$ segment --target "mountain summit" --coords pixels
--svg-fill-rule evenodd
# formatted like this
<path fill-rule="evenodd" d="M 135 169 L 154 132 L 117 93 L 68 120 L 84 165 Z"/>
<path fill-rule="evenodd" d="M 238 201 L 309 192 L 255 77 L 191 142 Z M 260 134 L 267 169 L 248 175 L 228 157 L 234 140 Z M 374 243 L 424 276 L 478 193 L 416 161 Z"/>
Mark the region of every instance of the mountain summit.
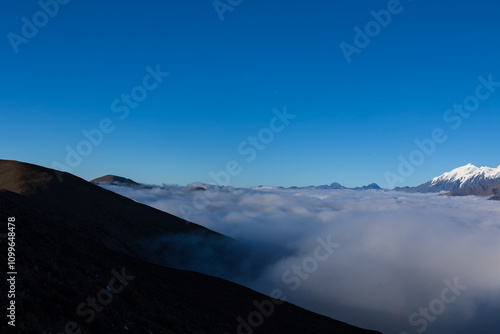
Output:
<path fill-rule="evenodd" d="M 500 182 L 500 165 L 496 168 L 486 167 L 487 166 L 478 167 L 470 163 L 464 166 L 456 168 L 432 179 L 427 182 L 416 187 L 402 188 L 396 188 L 396 190 L 401 190 L 411 192 L 420 192 L 425 193 L 429 192 L 452 191 L 458 189 L 462 189 L 474 186 L 480 185 L 484 186 L 498 182 Z"/>
<path fill-rule="evenodd" d="M 449 172 L 443 174 L 430 180 L 432 186 L 439 184 L 448 184 L 458 188 L 464 188 L 481 183 L 493 183 L 495 180 L 500 179 L 500 165 L 496 168 L 492 168 L 484 166 L 478 167 L 470 163 L 466 165 L 455 169 Z"/>
<path fill-rule="evenodd" d="M 92 180 L 89 182 L 96 183 L 113 184 L 117 185 L 133 187 L 143 187 L 138 183 L 130 179 L 118 176 L 108 174 L 108 175 L 103 176 Z"/>

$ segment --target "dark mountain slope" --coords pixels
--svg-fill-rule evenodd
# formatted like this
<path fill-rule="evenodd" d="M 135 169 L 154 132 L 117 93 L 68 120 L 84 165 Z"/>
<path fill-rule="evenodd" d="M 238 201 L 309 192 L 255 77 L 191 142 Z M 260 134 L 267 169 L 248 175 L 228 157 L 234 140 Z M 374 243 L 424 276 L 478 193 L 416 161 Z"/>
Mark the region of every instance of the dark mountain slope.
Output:
<path fill-rule="evenodd" d="M 177 217 L 134 201 L 109 191 L 68 173 L 62 173 L 62 183 L 53 170 L 30 164 L 13 161 L 0 160 L 0 189 L 8 190 L 19 195 L 12 199 L 19 205 L 35 209 L 53 222 L 86 236 L 116 250 L 141 258 L 149 258 L 148 251 L 144 249 L 144 241 L 161 236 L 175 234 L 194 234 L 207 241 L 214 239 L 228 243 L 230 239 L 210 230 Z"/>
<path fill-rule="evenodd" d="M 224 280 L 189 271 L 182 271 L 154 265 L 108 249 L 97 242 L 52 222 L 35 210 L 21 207 L 11 200 L 19 195 L 5 191 L 0 191 L 0 219 L 3 232 L 8 217 L 16 217 L 17 261 L 18 280 L 17 285 L 17 325 L 20 333 L 61 333 L 69 321 L 74 321 L 84 333 L 236 333 L 238 324 L 236 319 L 240 316 L 247 318 L 248 314 L 256 310 L 253 301 L 262 301 L 270 298 L 251 290 Z M 274 312 L 254 333 L 376 333 L 357 328 L 305 310 L 290 304 L 286 303 L 276 307 Z M 88 323 L 89 315 L 81 316 L 76 313 L 77 306 L 91 298 L 96 298 L 101 290 L 106 289 L 114 276 L 112 270 L 122 273 L 123 267 L 126 275 L 135 276 L 121 292 L 114 294 L 109 304 L 104 306 L 101 312 L 96 312 L 94 319 Z M 6 263 L 6 252 L 0 252 L 0 261 Z M 6 296 L 2 293 L 2 305 L 6 303 Z M 121 285 L 116 281 L 114 288 L 118 289 Z M 0 326 L 5 331 L 5 320 Z M 91 309 L 87 305 L 82 311 Z"/>
<path fill-rule="evenodd" d="M 98 187 L 69 174 L 63 174 L 63 182 L 59 182 L 54 171 L 33 165 L 9 161 L 0 161 L 0 224 L 2 233 L 6 231 L 7 217 L 16 217 L 16 269 L 18 273 L 16 287 L 17 328 L 20 333 L 59 333 L 63 332 L 90 333 L 238 333 L 238 316 L 247 319 L 249 314 L 256 311 L 253 301 L 261 302 L 270 298 L 242 286 L 217 278 L 190 271 L 182 271 L 155 265 L 140 259 L 139 245 L 134 242 L 134 237 L 147 237 L 155 233 L 196 233 L 201 241 L 205 238 L 226 242 L 230 239 L 178 218 L 139 204 Z M 376 333 L 357 328 L 285 303 L 275 307 L 274 311 L 253 333 Z M 129 275 L 126 287 L 111 278 Z M 1 251 L 0 260 L 5 264 L 7 252 Z M 1 293 L 2 305 L 6 305 L 6 294 Z M 0 324 L 1 332 L 6 332 L 5 321 Z M 105 239 L 115 239 L 115 244 L 110 245 Z M 91 312 L 91 303 L 96 311 Z M 76 308 L 81 305 L 79 313 Z"/>

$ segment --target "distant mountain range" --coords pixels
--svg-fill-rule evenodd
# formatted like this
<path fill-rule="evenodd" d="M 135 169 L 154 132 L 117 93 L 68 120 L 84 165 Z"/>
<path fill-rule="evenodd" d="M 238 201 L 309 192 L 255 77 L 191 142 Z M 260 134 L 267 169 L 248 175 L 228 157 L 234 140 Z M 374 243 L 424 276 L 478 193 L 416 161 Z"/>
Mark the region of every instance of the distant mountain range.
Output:
<path fill-rule="evenodd" d="M 150 189 L 154 187 L 154 186 L 139 183 L 130 179 L 123 177 L 109 174 L 104 176 L 96 178 L 88 182 L 90 182 L 99 185 L 112 185 L 129 187 L 136 188 L 145 188 Z M 287 188 L 283 187 L 266 186 L 262 185 L 251 188 L 254 189 L 337 189 L 341 190 L 345 189 L 354 190 L 384 190 L 377 183 L 373 183 L 364 186 L 351 188 L 343 186 L 336 182 L 329 185 L 312 186 L 300 186 L 302 187 L 292 186 Z M 204 184 L 206 183 L 195 182 L 185 187 L 189 190 L 194 191 L 202 191 L 215 185 Z M 166 188 L 165 186 L 157 186 L 155 187 Z"/>
<path fill-rule="evenodd" d="M 300 187 L 296 186 L 292 186 L 287 188 L 283 187 L 261 186 L 255 187 L 252 189 L 273 189 L 277 188 L 282 189 L 329 189 L 342 190 L 346 189 L 351 190 L 383 190 L 382 188 L 375 183 L 371 183 L 371 184 L 360 187 L 356 187 L 352 188 L 346 187 L 336 182 L 333 183 L 329 185 L 325 185 L 313 186 L 315 185 L 308 186 L 304 186 Z"/>
<path fill-rule="evenodd" d="M 500 183 L 500 166 L 496 168 L 485 167 L 477 167 L 471 164 L 464 165 L 466 166 L 459 167 L 434 178 L 425 183 L 415 187 L 397 187 L 392 190 L 413 193 L 436 193 L 445 191 L 449 192 L 461 189 L 466 189 L 470 187 L 477 187 L 470 190 L 450 193 L 449 195 L 454 196 L 472 195 L 485 196 L 497 195 L 494 184 Z M 312 186 L 302 187 L 290 187 L 286 189 L 332 189 L 369 190 L 386 190 L 374 183 L 360 187 L 348 188 L 336 182 L 329 185 Z M 267 188 L 260 185 L 257 189 Z"/>
<path fill-rule="evenodd" d="M 484 167 L 477 167 L 471 164 L 464 165 L 466 166 L 459 167 L 434 178 L 421 185 L 413 187 L 397 187 L 392 190 L 397 191 L 415 193 L 432 193 L 447 192 L 446 195 L 453 196 L 464 196 L 468 195 L 485 196 L 489 196 L 493 199 L 499 199 L 500 193 L 498 190 L 500 185 L 500 166 L 496 168 Z M 341 185 L 340 183 L 334 182 L 334 183 L 316 186 L 313 185 L 300 187 L 296 186 L 288 187 L 260 186 L 252 188 L 257 190 L 272 189 L 310 189 L 325 190 L 329 189 L 338 190 L 348 190 L 363 191 L 367 190 L 376 191 L 388 191 L 375 183 L 359 187 L 350 188 Z M 90 181 L 97 184 L 112 184 L 122 186 L 150 188 L 152 186 L 143 185 L 132 180 L 123 177 L 107 175 Z M 211 185 L 200 183 L 194 183 L 186 187 L 192 191 L 200 190 L 204 190 Z"/>
<path fill-rule="evenodd" d="M 434 178 L 423 184 L 413 187 L 397 187 L 392 190 L 397 191 L 415 193 L 437 193 L 447 191 L 447 195 L 454 196 L 476 195 L 479 196 L 494 196 L 490 199 L 496 199 L 500 196 L 497 192 L 497 184 L 500 184 L 500 166 L 496 168 L 485 167 L 477 167 L 471 164 L 464 165 L 466 166 L 459 167 Z M 375 183 L 360 187 L 348 188 L 336 182 L 329 185 L 312 186 L 302 187 L 290 187 L 285 189 L 336 189 L 341 190 L 345 189 L 356 190 L 387 190 L 380 187 Z M 271 187 L 259 186 L 254 189 L 275 188 Z"/>
<path fill-rule="evenodd" d="M 371 183 L 371 184 L 359 187 L 350 188 L 342 186 L 342 185 L 336 182 L 333 183 L 329 185 L 323 185 L 312 188 L 319 189 L 342 189 L 361 190 L 382 190 L 382 188 L 375 183 Z"/>

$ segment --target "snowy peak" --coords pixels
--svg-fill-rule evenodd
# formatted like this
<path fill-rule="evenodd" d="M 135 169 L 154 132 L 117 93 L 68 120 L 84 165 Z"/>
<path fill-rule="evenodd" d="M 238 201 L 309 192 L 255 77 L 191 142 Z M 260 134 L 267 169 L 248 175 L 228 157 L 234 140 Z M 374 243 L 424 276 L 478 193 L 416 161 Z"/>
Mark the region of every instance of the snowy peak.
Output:
<path fill-rule="evenodd" d="M 496 168 L 491 168 L 486 166 L 478 167 L 470 163 L 469 164 L 455 169 L 449 172 L 445 173 L 440 176 L 434 178 L 430 181 L 432 185 L 442 182 L 447 182 L 458 183 L 460 189 L 465 185 L 470 186 L 470 182 L 475 180 L 477 181 L 482 180 L 486 181 L 500 178 L 500 166 Z"/>
<path fill-rule="evenodd" d="M 452 170 L 432 179 L 427 182 L 416 187 L 402 188 L 396 190 L 411 192 L 420 192 L 425 193 L 429 192 L 452 191 L 458 189 L 462 189 L 479 185 L 484 186 L 492 184 L 500 181 L 500 166 L 493 168 L 485 166 L 478 167 L 470 163 L 466 165 Z"/>

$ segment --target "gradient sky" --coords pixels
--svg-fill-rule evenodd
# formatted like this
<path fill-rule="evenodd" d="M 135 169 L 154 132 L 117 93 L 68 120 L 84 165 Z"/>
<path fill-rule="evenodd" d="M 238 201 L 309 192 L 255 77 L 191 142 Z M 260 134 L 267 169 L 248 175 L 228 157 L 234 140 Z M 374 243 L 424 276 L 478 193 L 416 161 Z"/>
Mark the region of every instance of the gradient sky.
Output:
<path fill-rule="evenodd" d="M 397 14 L 393 14 L 390 22 L 347 62 L 339 46 L 343 42 L 354 45 L 355 27 L 364 30 L 367 23 L 374 20 L 370 12 L 388 9 L 388 1 L 294 1 L 244 0 L 220 19 L 211 0 L 149 1 L 70 1 L 38 28 L 37 34 L 14 48 L 9 33 L 22 36 L 23 18 L 43 20 L 38 1 L 4 0 L 0 13 L 0 28 L 3 37 L 0 46 L 0 158 L 25 161 L 49 167 L 56 161 L 66 165 L 67 147 L 74 149 L 86 138 L 81 131 L 96 129 L 103 118 L 111 120 L 114 131 L 103 135 L 102 142 L 69 171 L 88 180 L 108 173 L 121 175 L 146 183 L 176 183 L 182 185 L 197 181 L 214 183 L 208 172 L 225 170 L 228 162 L 236 159 L 243 169 L 229 181 L 233 186 L 326 184 L 336 181 L 349 187 L 375 182 L 387 188 L 385 172 L 397 172 L 400 155 L 406 158 L 417 148 L 413 140 L 429 138 L 434 128 L 442 128 L 448 137 L 411 175 L 398 185 L 416 185 L 453 168 L 470 163 L 495 167 L 500 164 L 498 145 L 500 86 L 455 130 L 442 118 L 445 111 L 474 93 L 480 76 L 500 82 L 500 26 L 498 1 L 460 1 L 402 0 Z M 274 116 L 273 109 L 284 110 L 297 116 L 250 162 L 237 151 L 240 144 L 269 125 Z M 154 69 L 158 64 L 161 70 L 170 74 L 122 120 L 111 106 L 114 101 L 143 83 L 147 65 Z"/>

